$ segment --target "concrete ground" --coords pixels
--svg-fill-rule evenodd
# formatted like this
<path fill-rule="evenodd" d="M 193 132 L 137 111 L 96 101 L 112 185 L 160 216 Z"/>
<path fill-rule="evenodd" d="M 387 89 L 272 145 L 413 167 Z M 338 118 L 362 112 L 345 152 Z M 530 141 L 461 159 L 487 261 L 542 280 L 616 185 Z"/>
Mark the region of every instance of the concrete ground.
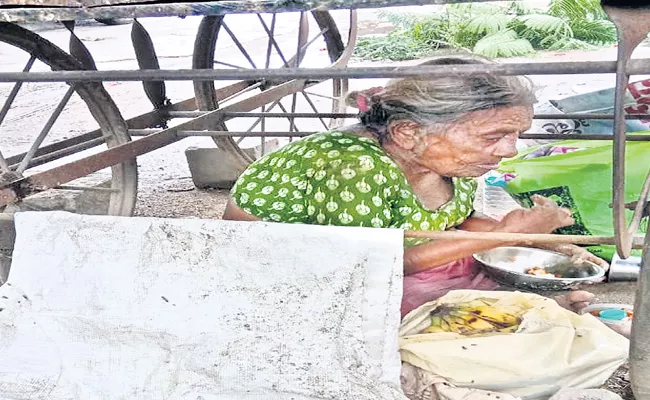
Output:
<path fill-rule="evenodd" d="M 178 218 L 220 218 L 227 198 L 227 190 L 198 190 L 194 187 L 184 153 L 188 147 L 214 147 L 212 139 L 195 137 L 186 139 L 138 158 L 140 176 L 136 216 L 148 216 Z M 0 127 L 0 149 L 5 156 L 25 151 L 31 143 L 65 91 L 65 85 L 56 83 L 24 84 L 14 107 Z M 160 60 L 161 68 L 191 68 L 192 45 L 201 18 L 189 17 L 184 19 L 174 18 L 144 19 L 140 20 L 150 33 Z M 94 56 L 99 69 L 137 69 L 134 52 L 130 44 L 131 25 L 106 26 L 91 22 L 78 25 L 76 32 Z M 614 86 L 614 76 L 606 74 L 578 75 L 536 76 L 531 77 L 538 89 L 538 98 L 543 101 Z M 74 97 L 46 140 L 45 144 L 93 129 L 95 123 L 79 99 Z M 105 85 L 126 119 L 152 110 L 144 94 L 139 82 L 107 82 Z M 543 52 L 532 58 L 505 59 L 500 62 L 542 62 L 615 60 L 616 48 L 610 47 L 595 51 Z M 264 33 L 250 28 L 256 22 L 254 16 L 229 16 L 231 28 L 238 33 L 243 45 L 256 57 L 265 53 L 267 44 Z M 633 303 L 635 283 L 618 283 L 594 286 L 589 289 L 598 294 L 598 301 Z M 378 17 L 377 10 L 361 10 L 359 14 L 360 35 L 382 33 L 391 29 L 390 24 Z M 0 71 L 14 71 L 22 69 L 26 60 L 26 54 L 0 43 Z M 68 34 L 61 26 L 45 25 L 34 27 L 39 34 L 63 48 L 67 48 Z M 277 34 L 279 46 L 290 46 L 296 35 L 297 25 L 293 15 L 279 22 Z M 174 103 L 194 96 L 191 82 L 167 82 L 167 94 Z M 231 43 L 218 52 L 216 58 L 233 64 L 246 63 L 238 54 L 236 47 Z M 309 66 L 326 66 L 327 60 L 323 43 L 318 43 L 310 51 Z M 381 84 L 386 80 L 352 80 L 351 88 L 364 88 Z M 246 130 L 251 121 L 234 121 L 228 125 L 230 130 Z M 336 12 L 335 17 L 343 32 L 347 28 L 346 12 Z M 423 13 L 430 12 L 431 7 L 405 7 L 392 11 L 401 11 Z M 644 45 L 635 52 L 635 57 L 650 57 L 650 48 Z M 13 85 L 0 84 L 0 99 L 6 98 Z M 304 130 L 323 129 L 317 122 L 305 126 Z M 378 65 L 353 59 L 349 65 Z M 503 211 L 514 205 L 505 203 L 496 206 Z M 409 61 L 392 65 L 413 65 L 419 61 Z M 296 111 L 311 111 L 304 103 Z M 478 200 L 477 208 L 482 210 L 485 206 Z M 251 147 L 257 145 L 258 141 L 249 141 Z M 41 64 L 37 69 L 46 70 Z"/>

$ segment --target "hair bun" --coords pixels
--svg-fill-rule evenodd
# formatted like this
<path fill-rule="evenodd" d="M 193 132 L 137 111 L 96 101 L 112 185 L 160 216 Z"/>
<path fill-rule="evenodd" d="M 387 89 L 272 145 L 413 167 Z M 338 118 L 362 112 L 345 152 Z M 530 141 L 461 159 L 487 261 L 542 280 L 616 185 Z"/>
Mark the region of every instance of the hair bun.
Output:
<path fill-rule="evenodd" d="M 348 93 L 345 97 L 345 104 L 350 107 L 358 109 L 363 112 L 367 112 L 378 99 L 377 94 L 383 90 L 383 87 L 375 87 L 360 91 L 352 91 Z"/>
<path fill-rule="evenodd" d="M 350 91 L 352 92 L 348 92 L 344 99 L 345 104 L 349 107 L 358 109 L 359 108 L 358 103 L 358 98 L 362 92 L 358 91 Z"/>

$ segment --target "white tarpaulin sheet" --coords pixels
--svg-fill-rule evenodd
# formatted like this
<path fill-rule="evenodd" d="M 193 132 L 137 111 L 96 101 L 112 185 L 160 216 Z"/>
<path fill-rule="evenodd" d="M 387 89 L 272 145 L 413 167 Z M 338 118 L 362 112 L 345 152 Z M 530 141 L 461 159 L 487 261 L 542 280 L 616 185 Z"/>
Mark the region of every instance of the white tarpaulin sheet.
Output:
<path fill-rule="evenodd" d="M 402 231 L 391 230 L 195 220 L 180 220 L 85 216 L 56 212 L 48 213 L 21 213 L 16 215 L 17 239 L 8 283 L 0 288 L 0 398 L 5 399 L 351 399 L 359 400 L 404 399 L 399 388 L 400 366 L 397 337 L 402 283 Z"/>

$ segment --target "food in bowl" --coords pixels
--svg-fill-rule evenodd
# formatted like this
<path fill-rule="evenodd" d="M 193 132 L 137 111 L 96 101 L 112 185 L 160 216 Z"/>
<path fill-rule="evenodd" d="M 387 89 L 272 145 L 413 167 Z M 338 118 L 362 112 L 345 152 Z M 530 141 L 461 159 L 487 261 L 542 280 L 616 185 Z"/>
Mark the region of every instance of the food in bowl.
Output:
<path fill-rule="evenodd" d="M 560 274 L 554 274 L 549 272 L 544 268 L 535 266 L 535 267 L 529 269 L 524 271 L 526 274 L 538 276 L 542 277 L 555 278 L 560 278 L 563 276 Z"/>
<path fill-rule="evenodd" d="M 520 247 L 501 247 L 474 254 L 474 258 L 481 264 L 483 269 L 493 278 L 503 284 L 521 289 L 537 291 L 555 291 L 572 289 L 584 284 L 601 282 L 605 274 L 605 270 L 592 262 L 586 261 L 575 263 L 569 256 L 543 249 Z"/>

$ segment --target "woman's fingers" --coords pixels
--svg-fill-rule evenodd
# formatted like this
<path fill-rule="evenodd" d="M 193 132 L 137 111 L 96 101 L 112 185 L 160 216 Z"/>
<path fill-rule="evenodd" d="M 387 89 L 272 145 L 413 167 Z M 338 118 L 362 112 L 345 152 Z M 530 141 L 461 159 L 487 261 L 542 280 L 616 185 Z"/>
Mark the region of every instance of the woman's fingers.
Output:
<path fill-rule="evenodd" d="M 595 295 L 589 292 L 580 290 L 575 290 L 577 291 L 572 291 L 566 294 L 555 296 L 554 300 L 555 299 L 560 306 L 569 310 L 576 312 L 578 312 L 590 304 L 594 299 Z"/>
<path fill-rule="evenodd" d="M 609 263 L 601 258 L 596 256 L 588 251 L 582 248 L 577 246 L 573 246 L 570 251 L 571 261 L 575 264 L 580 264 L 586 261 L 591 262 L 599 266 L 607 271 L 609 268 Z"/>
<path fill-rule="evenodd" d="M 534 204 L 541 207 L 557 208 L 559 207 L 557 203 L 553 200 L 540 195 L 535 194 L 531 198 Z"/>

